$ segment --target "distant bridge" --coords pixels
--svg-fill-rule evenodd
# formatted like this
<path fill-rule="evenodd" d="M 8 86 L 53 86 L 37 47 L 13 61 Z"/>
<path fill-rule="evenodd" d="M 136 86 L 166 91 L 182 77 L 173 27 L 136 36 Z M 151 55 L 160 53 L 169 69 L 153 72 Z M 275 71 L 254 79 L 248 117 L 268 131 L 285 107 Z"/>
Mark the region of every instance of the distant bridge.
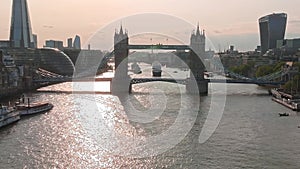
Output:
<path fill-rule="evenodd" d="M 271 85 L 278 86 L 284 84 L 285 84 L 285 82 L 279 81 L 264 81 L 252 79 L 247 80 L 233 79 L 206 79 L 210 82 L 208 83 L 231 83 L 244 84 L 248 84 L 265 85 Z"/>
<path fill-rule="evenodd" d="M 153 49 L 158 50 L 156 49 L 165 50 L 190 50 L 191 48 L 190 46 L 186 45 L 167 45 L 157 44 L 155 45 L 128 45 L 127 48 L 130 49 L 136 49 L 140 50 Z"/>

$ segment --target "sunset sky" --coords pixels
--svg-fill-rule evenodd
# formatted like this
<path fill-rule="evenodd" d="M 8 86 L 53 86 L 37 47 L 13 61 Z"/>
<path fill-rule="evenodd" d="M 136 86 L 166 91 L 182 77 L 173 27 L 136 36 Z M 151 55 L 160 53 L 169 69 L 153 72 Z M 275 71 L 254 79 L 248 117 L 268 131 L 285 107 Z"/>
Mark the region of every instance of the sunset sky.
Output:
<path fill-rule="evenodd" d="M 180 18 L 195 26 L 199 21 L 201 28 L 206 30 L 208 39 L 210 39 L 216 48 L 227 48 L 227 45 L 235 45 L 237 49 L 244 51 L 247 50 L 252 50 L 259 44 L 258 23 L 258 17 L 275 12 L 286 12 L 288 15 L 288 24 L 286 38 L 300 38 L 300 13 L 298 8 L 300 5 L 300 0 L 255 0 L 251 1 L 247 0 L 189 0 L 182 1 L 174 0 L 78 0 L 28 0 L 32 27 L 35 34 L 38 34 L 39 47 L 42 47 L 46 39 L 50 39 L 63 40 L 65 44 L 68 37 L 73 37 L 77 34 L 81 36 L 83 44 L 98 30 L 113 22 L 125 17 L 137 14 L 148 13 L 161 13 Z M 12 0 L 2 0 L 0 7 L 0 40 L 8 39 L 11 12 Z M 123 18 L 122 24 L 126 27 L 126 20 Z M 174 27 L 170 29 L 178 29 Z"/>

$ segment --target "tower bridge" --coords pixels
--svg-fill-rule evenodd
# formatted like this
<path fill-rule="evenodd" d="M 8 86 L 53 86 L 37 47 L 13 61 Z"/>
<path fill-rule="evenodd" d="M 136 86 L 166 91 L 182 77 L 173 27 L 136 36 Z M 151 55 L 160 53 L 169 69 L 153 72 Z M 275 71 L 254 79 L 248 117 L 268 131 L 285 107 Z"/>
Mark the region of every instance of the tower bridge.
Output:
<path fill-rule="evenodd" d="M 46 83 L 53 84 L 70 81 L 111 81 L 111 93 L 126 92 L 132 92 L 132 85 L 143 83 L 158 81 L 173 83 L 178 83 L 186 86 L 186 91 L 189 93 L 196 93 L 204 95 L 208 94 L 208 83 L 235 83 L 246 84 L 269 85 L 279 86 L 285 82 L 276 82 L 272 81 L 271 77 L 277 78 L 285 72 L 277 72 L 273 75 L 269 75 L 261 78 L 253 79 L 241 76 L 232 72 L 225 70 L 228 73 L 235 79 L 204 79 L 205 67 L 201 59 L 205 52 L 205 32 L 200 30 L 198 24 L 196 33 L 192 33 L 190 41 L 190 45 L 171 45 L 155 44 L 147 45 L 129 44 L 129 40 L 128 33 L 123 31 L 122 25 L 118 32 L 115 32 L 114 39 L 114 50 L 104 56 L 100 65 L 104 65 L 108 62 L 110 58 L 114 57 L 115 67 L 115 73 L 114 78 L 103 78 L 85 77 L 73 79 L 72 77 L 62 76 L 43 71 L 38 72 L 41 78 L 33 80 L 35 83 L 46 84 Z M 187 58 L 190 71 L 190 77 L 194 77 L 194 81 L 189 78 L 183 79 L 161 78 L 130 78 L 128 74 L 128 60 L 129 50 L 147 50 L 147 49 L 170 50 L 182 50 L 190 52 Z"/>
<path fill-rule="evenodd" d="M 189 79 L 186 80 L 186 88 L 189 93 L 197 93 L 206 95 L 208 92 L 208 81 L 204 77 L 205 67 L 201 59 L 205 53 L 205 35 L 204 31 L 200 31 L 198 24 L 196 33 L 192 34 L 190 42 L 190 45 L 165 45 L 161 44 L 153 45 L 133 45 L 129 44 L 129 40 L 128 33 L 123 31 L 122 25 L 119 32 L 115 32 L 114 39 L 114 47 L 115 67 L 116 73 L 115 71 L 115 76 L 112 82 L 112 91 L 119 92 L 126 92 L 131 91 L 131 86 L 135 80 L 131 81 L 130 77 L 128 75 L 128 58 L 129 50 L 135 49 L 136 50 L 152 49 L 169 50 L 189 50 L 189 54 L 188 58 L 189 62 L 188 65 L 191 69 L 190 73 L 190 77 L 194 77 L 195 81 Z M 130 85 L 129 89 L 128 89 L 127 83 L 131 84 Z M 154 79 L 151 81 L 158 80 L 159 79 Z M 197 86 L 194 85 L 196 81 Z M 145 80 L 149 81 L 150 79 Z"/>

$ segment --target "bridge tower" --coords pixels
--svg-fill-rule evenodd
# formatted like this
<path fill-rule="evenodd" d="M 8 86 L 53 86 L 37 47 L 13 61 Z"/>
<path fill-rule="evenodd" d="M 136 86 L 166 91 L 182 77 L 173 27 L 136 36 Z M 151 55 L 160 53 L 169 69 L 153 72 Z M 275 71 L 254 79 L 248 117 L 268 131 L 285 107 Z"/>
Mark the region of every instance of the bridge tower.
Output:
<path fill-rule="evenodd" d="M 205 41 L 206 39 L 205 34 L 205 30 L 200 30 L 199 24 L 197 25 L 196 34 L 194 31 L 191 35 L 190 42 L 190 46 L 194 52 L 198 55 L 202 57 L 204 57 L 205 53 Z"/>
<path fill-rule="evenodd" d="M 112 82 L 112 93 L 123 92 L 128 92 L 129 90 L 130 78 L 128 75 L 128 52 L 129 54 L 128 46 L 129 42 L 128 33 L 123 31 L 123 29 L 122 24 L 118 33 L 117 29 L 114 36 L 114 46 L 115 66 L 115 76 Z"/>
<path fill-rule="evenodd" d="M 190 79 L 187 82 L 186 88 L 188 93 L 197 93 L 205 95 L 209 94 L 208 93 L 208 81 L 204 78 L 205 66 L 203 63 L 205 55 L 205 39 L 206 39 L 204 30 L 201 31 L 198 23 L 196 32 L 197 33 L 193 32 L 190 39 L 190 47 L 191 47 L 189 59 L 189 66 L 191 70 L 190 73 L 190 77 L 194 76 L 196 81 L 197 82 L 195 82 Z M 196 86 L 196 84 L 198 87 L 198 91 L 194 91 L 197 90 Z"/>

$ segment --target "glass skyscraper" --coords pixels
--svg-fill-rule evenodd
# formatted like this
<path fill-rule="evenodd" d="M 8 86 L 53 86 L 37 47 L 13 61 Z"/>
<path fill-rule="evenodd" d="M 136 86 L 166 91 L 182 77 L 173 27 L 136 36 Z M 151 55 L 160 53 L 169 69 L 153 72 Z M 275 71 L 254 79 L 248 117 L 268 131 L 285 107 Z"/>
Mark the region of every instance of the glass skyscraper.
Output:
<path fill-rule="evenodd" d="M 11 24 L 10 33 L 10 41 L 11 47 L 22 48 L 31 48 L 35 47 L 34 40 L 32 32 L 30 19 L 28 9 L 27 0 L 13 0 Z"/>
<path fill-rule="evenodd" d="M 261 17 L 259 20 L 260 35 L 261 47 L 261 53 L 264 54 L 270 49 L 272 49 L 276 48 L 277 39 L 278 40 L 283 40 L 285 35 L 287 18 L 287 14 L 285 13 L 274 13 L 269 15 Z"/>

